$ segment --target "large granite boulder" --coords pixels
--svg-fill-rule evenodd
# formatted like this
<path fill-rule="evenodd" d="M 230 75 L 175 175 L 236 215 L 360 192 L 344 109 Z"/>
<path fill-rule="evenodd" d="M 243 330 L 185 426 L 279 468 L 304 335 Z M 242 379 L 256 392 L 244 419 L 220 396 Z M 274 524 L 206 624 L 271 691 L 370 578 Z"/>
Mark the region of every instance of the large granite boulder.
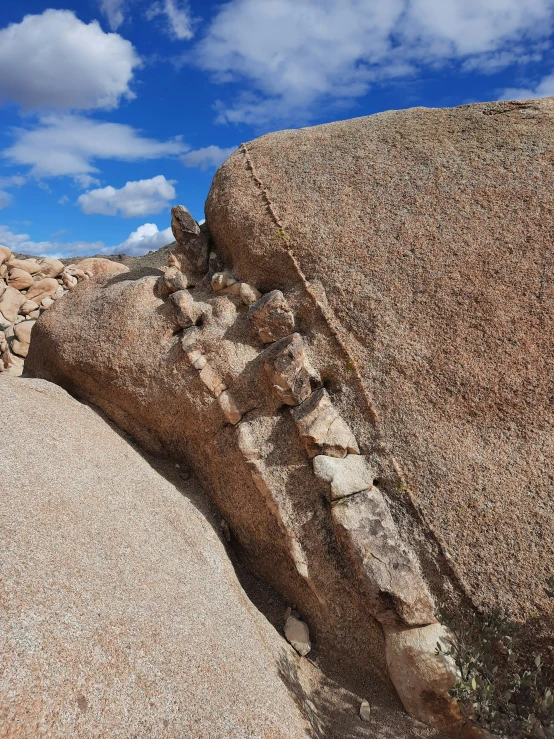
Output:
<path fill-rule="evenodd" d="M 0 733 L 12 739 L 88 737 L 205 737 L 225 739 L 235 736 L 307 739 L 314 735 L 281 675 L 298 671 L 293 651 L 248 600 L 209 518 L 197 483 L 190 481 L 181 493 L 93 410 L 79 403 L 59 387 L 40 380 L 23 380 L 3 376 L 0 380 L 0 406 L 9 431 L 0 434 L 0 544 L 2 552 L 2 597 L 0 607 Z"/>
<path fill-rule="evenodd" d="M 345 348 L 345 368 L 338 379 L 344 383 L 358 371 L 374 416 L 374 429 L 401 478 L 397 490 L 388 490 L 400 517 L 418 519 L 427 533 L 415 546 L 431 552 L 434 538 L 448 562 L 448 574 L 479 608 L 505 607 L 522 620 L 538 614 L 540 624 L 550 610 L 543 585 L 554 570 L 554 507 L 552 503 L 554 471 L 554 409 L 551 359 L 554 352 L 554 283 L 552 277 L 552 139 L 554 132 L 554 99 L 461 106 L 443 110 L 418 108 L 263 136 L 239 148 L 217 172 L 205 208 L 214 242 L 238 277 L 254 282 L 259 288 L 289 290 L 304 283 Z"/>

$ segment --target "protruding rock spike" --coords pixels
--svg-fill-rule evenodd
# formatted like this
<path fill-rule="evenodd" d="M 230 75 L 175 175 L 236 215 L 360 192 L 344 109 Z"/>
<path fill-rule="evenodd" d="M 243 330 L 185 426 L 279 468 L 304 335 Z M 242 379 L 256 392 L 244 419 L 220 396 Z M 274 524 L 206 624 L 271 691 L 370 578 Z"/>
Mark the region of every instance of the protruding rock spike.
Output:
<path fill-rule="evenodd" d="M 200 228 L 198 224 L 186 207 L 182 205 L 177 205 L 171 209 L 172 218 L 171 223 L 171 227 L 175 240 L 179 243 L 185 244 L 200 235 Z"/>

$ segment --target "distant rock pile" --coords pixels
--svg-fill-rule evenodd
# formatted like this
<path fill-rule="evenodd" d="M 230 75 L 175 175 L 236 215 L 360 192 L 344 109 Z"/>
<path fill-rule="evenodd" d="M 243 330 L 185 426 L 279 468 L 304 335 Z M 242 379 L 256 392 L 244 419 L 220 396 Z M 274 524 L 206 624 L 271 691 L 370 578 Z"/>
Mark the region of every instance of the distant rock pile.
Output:
<path fill-rule="evenodd" d="M 128 267 L 103 258 L 91 258 L 66 266 L 58 259 L 43 257 L 18 259 L 7 246 L 0 246 L 0 372 L 7 371 L 14 375 L 22 374 L 24 360 L 28 352 L 31 334 L 36 319 L 57 300 L 73 289 L 81 282 L 98 275 L 128 271 Z"/>

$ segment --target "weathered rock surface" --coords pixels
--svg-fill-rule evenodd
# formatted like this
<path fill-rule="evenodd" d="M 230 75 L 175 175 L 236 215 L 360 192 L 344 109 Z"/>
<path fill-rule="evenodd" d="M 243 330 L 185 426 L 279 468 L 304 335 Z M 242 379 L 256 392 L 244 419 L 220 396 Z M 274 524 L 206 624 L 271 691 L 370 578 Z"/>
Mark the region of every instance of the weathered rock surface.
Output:
<path fill-rule="evenodd" d="M 34 282 L 32 275 L 23 269 L 13 268 L 10 271 L 8 278 L 8 285 L 13 288 L 19 290 L 25 290 L 35 283 Z"/>
<path fill-rule="evenodd" d="M 17 269 L 25 272 L 31 275 L 39 274 L 41 271 L 41 266 L 37 259 L 31 258 L 22 260 L 13 258 L 7 261 L 8 269 L 12 270 Z"/>
<path fill-rule="evenodd" d="M 449 692 L 455 685 L 457 677 L 456 666 L 453 657 L 449 655 L 451 645 L 455 638 L 445 627 L 438 623 L 419 628 L 399 630 L 395 627 L 385 628 L 387 659 L 390 674 L 401 693 L 405 707 L 413 715 L 423 721 L 437 725 L 442 728 L 447 729 L 457 714 L 457 707 L 450 699 Z M 467 733 L 461 736 L 477 736 L 467 726 Z M 437 644 L 441 645 L 441 653 L 437 654 Z M 486 731 L 482 736 L 491 736 Z"/>
<path fill-rule="evenodd" d="M 379 583 L 368 585 L 345 577 L 346 556 L 341 553 L 329 505 L 328 483 L 315 477 L 311 457 L 289 411 L 284 412 L 265 368 L 268 350 L 258 337 L 238 294 L 223 294 L 193 275 L 187 299 L 201 315 L 197 325 L 184 328 L 174 298 L 159 288 L 165 285 L 165 273 L 145 271 L 87 281 L 54 305 L 36 322 L 25 371 L 57 382 L 98 405 L 149 449 L 186 461 L 199 474 L 228 525 L 230 537 L 247 553 L 250 566 L 297 606 L 325 658 L 371 684 L 375 700 L 395 701 L 386 671 L 384 640 L 380 624 L 383 603 L 388 604 L 390 622 L 424 625 L 435 617 L 422 609 L 406 622 L 401 596 L 394 583 L 385 582 L 387 598 L 376 599 Z M 318 399 L 325 398 L 322 408 L 321 439 L 316 435 L 318 453 L 335 452 L 342 441 L 340 415 L 327 391 L 315 390 Z M 320 365 L 327 366 L 334 353 L 331 345 L 319 356 L 303 341 L 306 363 L 317 377 Z M 359 448 L 351 432 L 344 423 L 344 454 Z M 427 593 L 425 582 L 412 570 L 415 592 Z M 311 429 L 318 426 L 318 402 L 311 410 Z"/>
<path fill-rule="evenodd" d="M 59 260 L 52 258 L 40 258 L 40 273 L 43 277 L 48 278 L 56 278 L 63 272 L 64 268 L 64 264 Z"/>
<path fill-rule="evenodd" d="M 249 316 L 257 330 L 260 338 L 265 343 L 270 343 L 287 336 L 294 331 L 294 317 L 286 300 L 280 291 L 274 290 L 261 297 L 259 300 L 252 305 L 249 311 Z"/>
<path fill-rule="evenodd" d="M 413 557 L 401 540 L 383 495 L 377 488 L 373 487 L 360 493 L 341 500 L 332 506 L 332 516 L 338 540 L 354 570 L 355 580 L 364 583 L 370 598 L 376 601 L 372 609 L 381 624 L 394 623 L 391 613 L 399 613 L 404 625 L 411 626 L 435 623 L 433 603 L 429 592 L 422 585 L 419 571 Z M 394 601 L 395 607 L 392 611 L 389 600 Z M 372 583 L 374 591 L 369 592 Z"/>
<path fill-rule="evenodd" d="M 92 274 L 92 276 L 97 276 L 122 273 L 129 271 L 129 267 L 111 260 L 97 257 L 90 257 L 76 262 L 73 266 L 78 269 Z"/>
<path fill-rule="evenodd" d="M 372 487 L 375 473 L 363 455 L 350 454 L 343 458 L 321 455 L 314 457 L 313 462 L 315 475 L 329 484 L 329 500 L 337 500 L 366 490 Z"/>
<path fill-rule="evenodd" d="M 34 320 L 24 320 L 14 326 L 14 335 L 15 337 L 12 345 L 12 349 L 14 353 L 22 357 L 26 357 L 27 356 L 31 338 L 31 332 L 35 322 Z"/>
<path fill-rule="evenodd" d="M 398 476 L 383 480 L 404 536 L 420 548 L 429 576 L 440 591 L 444 575 L 481 607 L 504 606 L 523 620 L 537 612 L 542 623 L 550 610 L 543 586 L 554 567 L 554 509 L 552 502 L 554 413 L 551 360 L 554 350 L 554 283 L 552 279 L 552 170 L 549 152 L 554 131 L 554 99 L 478 104 L 443 110 L 419 108 L 263 136 L 236 151 L 216 173 L 205 211 L 214 242 L 235 274 L 265 290 L 297 290 L 303 275 L 321 308 L 312 303 L 313 315 L 324 316 L 346 348 L 342 368 L 327 368 L 331 381 L 357 389 L 354 404 L 373 417 L 377 436 Z M 353 414 L 346 419 L 359 440 L 364 423 Z M 432 560 L 443 574 L 432 575 Z M 452 558 L 446 565 L 440 550 Z"/>
<path fill-rule="evenodd" d="M 310 458 L 321 454 L 333 457 L 344 457 L 348 454 L 359 454 L 359 448 L 355 436 L 336 408 L 332 403 L 326 390 L 322 388 L 310 396 L 303 404 L 291 410 L 299 432 Z"/>
<path fill-rule="evenodd" d="M 214 248 L 207 251 L 206 232 L 183 234 L 165 275 L 145 273 L 83 285 L 39 319 L 28 356 L 28 371 L 56 381 L 98 404 L 149 448 L 187 457 L 220 509 L 232 540 L 245 551 L 256 570 L 298 607 L 322 652 L 347 662 L 376 685 L 383 677 L 383 658 L 407 710 L 446 729 L 461 721 L 445 687 L 454 677 L 452 667 L 438 662 L 428 634 L 435 634 L 434 594 L 451 606 L 506 605 L 522 617 L 546 607 L 542 584 L 551 570 L 554 513 L 548 507 L 553 456 L 545 444 L 554 423 L 548 391 L 550 376 L 535 348 L 552 342 L 549 283 L 539 265 L 549 245 L 548 233 L 528 215 L 550 203 L 542 154 L 554 123 L 554 102 L 527 103 L 474 106 L 448 111 L 406 111 L 266 137 L 242 147 L 218 172 L 206 207 Z M 293 392 L 301 353 L 262 348 L 295 332 L 302 337 L 310 383 Z M 519 570 L 509 545 L 520 536 L 532 555 Z M 506 206 L 521 197 L 521 182 L 529 182 L 533 207 L 521 212 Z M 490 502 L 512 538 L 490 537 Z M 185 325 L 169 292 L 187 289 Z M 371 461 L 371 475 L 347 468 L 355 456 Z M 523 499 L 513 470 L 535 492 Z M 258 291 L 267 292 L 250 307 L 248 321 L 244 307 Z M 524 295 L 517 294 L 522 262 Z M 282 364 L 266 362 L 273 350 Z"/>
<path fill-rule="evenodd" d="M 284 633 L 287 639 L 290 643 L 301 656 L 306 656 L 311 650 L 311 644 L 309 634 L 309 630 L 306 624 L 298 618 L 292 615 L 288 617 L 284 626 Z"/>
<path fill-rule="evenodd" d="M 245 596 L 218 536 L 199 507 L 203 504 L 196 482 L 188 483 L 183 495 L 92 410 L 72 399 L 65 391 L 45 381 L 0 378 L 0 406 L 11 432 L 0 436 L 1 540 L 3 592 L 0 607 L 0 733 L 12 739 L 86 737 L 199 737 L 227 739 L 232 736 L 309 739 L 313 734 L 282 677 L 296 672 L 299 659 Z M 49 432 L 44 434 L 44 419 L 48 419 Z"/>
<path fill-rule="evenodd" d="M 308 398 L 311 393 L 310 371 L 302 337 L 296 333 L 274 343 L 269 349 L 264 352 L 264 363 L 269 382 L 281 403 L 292 406 L 296 406 Z"/>
<path fill-rule="evenodd" d="M 3 246 L 0 246 L 0 266 L 7 262 L 12 258 L 12 254 L 11 250 L 7 247 Z"/>
<path fill-rule="evenodd" d="M 219 519 L 211 509 L 194 479 L 180 483 L 173 465 L 164 465 L 141 455 L 91 409 L 78 403 L 58 387 L 42 381 L 8 378 L 0 377 L 0 406 L 10 421 L 10 433 L 0 435 L 0 487 L 4 495 L 0 515 L 0 544 L 2 548 L 3 594 L 0 604 L 0 724 L 3 734 L 11 739 L 88 737 L 228 739 L 235 736 L 256 739 L 373 739 L 380 735 L 397 739 L 439 739 L 438 733 L 411 719 L 375 694 L 374 684 L 360 685 L 375 707 L 361 728 L 359 714 L 360 698 L 327 678 L 310 661 L 299 658 L 245 596 L 216 531 Z M 33 464 L 28 464 L 28 450 L 33 449 Z M 44 433 L 44 418 L 48 418 L 49 433 Z"/>
<path fill-rule="evenodd" d="M 0 296 L 0 312 L 6 320 L 8 324 L 13 324 L 18 314 L 20 306 L 25 302 L 25 298 L 19 291 L 12 287 L 7 287 Z"/>

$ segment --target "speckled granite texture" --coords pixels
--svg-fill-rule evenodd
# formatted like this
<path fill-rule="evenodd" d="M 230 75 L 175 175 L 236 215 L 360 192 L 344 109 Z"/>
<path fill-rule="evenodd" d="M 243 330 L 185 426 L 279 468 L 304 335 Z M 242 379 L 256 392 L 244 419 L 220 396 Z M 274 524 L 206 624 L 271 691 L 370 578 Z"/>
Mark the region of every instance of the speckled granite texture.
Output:
<path fill-rule="evenodd" d="M 153 468 L 134 448 L 90 408 L 79 403 L 60 388 L 42 380 L 24 380 L 0 377 L 0 407 L 7 426 L 0 438 L 0 540 L 1 564 L 0 637 L 0 736 L 11 739 L 120 737 L 219 739 L 306 739 L 311 733 L 282 676 L 295 670 L 295 654 L 245 596 L 219 537 L 198 507 L 201 500 L 197 482 L 186 484 L 185 496 Z"/>
<path fill-rule="evenodd" d="M 554 99 L 469 105 L 453 109 L 411 109 L 263 136 L 235 152 L 217 172 L 206 206 L 207 221 L 216 245 L 239 279 L 248 280 L 262 289 L 289 289 L 300 281 L 286 249 L 293 253 L 302 272 L 332 313 L 352 357 L 357 361 L 377 415 L 380 438 L 388 445 L 427 522 L 439 535 L 469 596 L 480 606 L 504 605 L 522 619 L 551 611 L 543 587 L 554 566 L 554 417 L 552 367 L 554 348 L 554 306 L 552 228 L 554 212 Z M 347 365 L 341 378 L 332 378 L 338 387 L 353 384 Z M 405 496 L 398 491 L 398 518 L 403 516 Z M 435 589 L 446 593 L 439 578 Z"/>

